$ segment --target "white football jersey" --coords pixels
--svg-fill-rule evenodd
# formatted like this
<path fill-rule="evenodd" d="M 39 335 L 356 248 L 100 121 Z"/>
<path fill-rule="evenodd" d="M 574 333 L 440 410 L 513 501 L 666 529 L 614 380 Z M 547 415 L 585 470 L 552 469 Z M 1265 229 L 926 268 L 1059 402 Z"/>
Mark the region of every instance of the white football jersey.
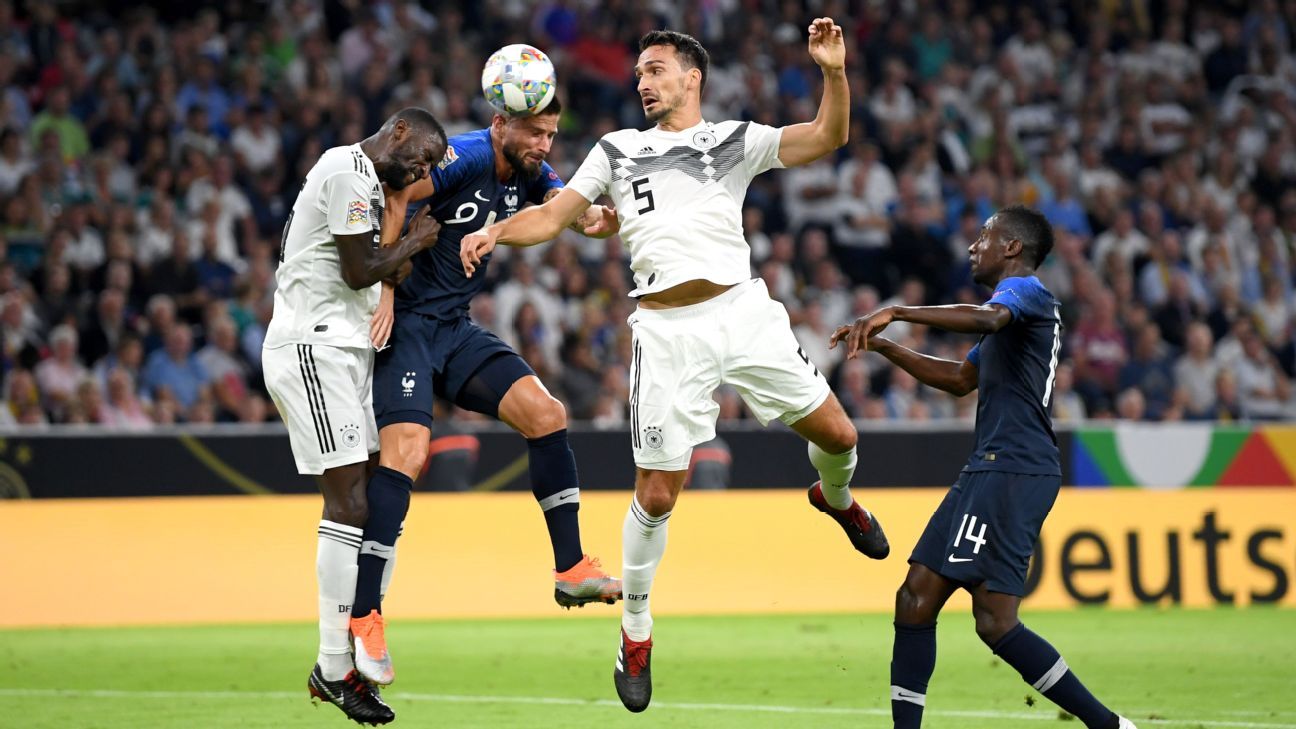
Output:
<path fill-rule="evenodd" d="M 360 348 L 370 347 L 369 326 L 381 294 L 381 283 L 359 290 L 352 290 L 342 278 L 335 236 L 372 232 L 372 245 L 379 246 L 384 200 L 381 184 L 371 163 L 358 144 L 328 149 L 308 173 L 286 223 L 282 238 L 273 313 L 263 346 L 269 349 L 294 344 L 313 344 Z"/>
<path fill-rule="evenodd" d="M 625 129 L 607 134 L 598 143 L 566 186 L 593 202 L 601 193 L 610 195 L 621 223 L 620 236 L 630 250 L 636 297 L 661 291 L 691 280 L 702 279 L 723 285 L 735 284 L 751 278 L 750 250 L 742 231 L 742 207 L 748 185 L 755 174 L 784 166 L 778 158 L 782 129 L 750 122 L 725 121 L 718 124 L 703 123 L 679 132 Z"/>

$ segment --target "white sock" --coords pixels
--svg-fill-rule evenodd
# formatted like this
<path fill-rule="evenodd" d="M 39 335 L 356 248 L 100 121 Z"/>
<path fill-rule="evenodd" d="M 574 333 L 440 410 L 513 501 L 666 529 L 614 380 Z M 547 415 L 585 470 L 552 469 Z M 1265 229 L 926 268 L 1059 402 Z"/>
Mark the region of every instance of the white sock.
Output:
<path fill-rule="evenodd" d="M 649 608 L 649 594 L 655 573 L 664 553 L 667 540 L 667 529 L 670 512 L 658 517 L 649 516 L 633 497 L 623 525 L 623 563 L 622 576 L 624 597 L 622 625 L 629 639 L 637 641 L 647 640 L 651 635 L 653 621 Z"/>
<path fill-rule="evenodd" d="M 841 510 L 848 509 L 854 500 L 849 487 L 857 462 L 857 455 L 855 447 L 843 454 L 829 454 L 811 441 L 808 445 L 809 460 L 820 476 L 822 492 L 826 502 L 835 509 Z"/>
<path fill-rule="evenodd" d="M 398 530 L 396 541 L 393 543 L 391 551 L 385 564 L 381 579 L 380 592 L 380 604 L 385 600 L 392 577 L 396 560 L 396 549 L 400 537 L 403 533 L 403 520 Z"/>
<path fill-rule="evenodd" d="M 352 667 L 349 625 L 352 605 L 355 593 L 358 568 L 358 556 L 364 529 L 321 519 L 318 529 L 317 569 L 320 643 L 318 660 L 326 680 L 341 680 Z"/>

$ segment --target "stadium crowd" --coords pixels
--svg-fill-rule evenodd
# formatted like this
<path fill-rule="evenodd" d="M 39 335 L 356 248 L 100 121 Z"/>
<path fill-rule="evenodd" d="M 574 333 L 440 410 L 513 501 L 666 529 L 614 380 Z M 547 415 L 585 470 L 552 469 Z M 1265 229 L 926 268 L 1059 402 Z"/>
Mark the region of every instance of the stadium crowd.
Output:
<path fill-rule="evenodd" d="M 271 312 L 279 236 L 301 180 L 325 148 L 362 140 L 400 105 L 432 109 L 451 134 L 486 125 L 477 72 L 489 51 L 508 42 L 533 42 L 554 57 L 566 110 L 550 162 L 568 176 L 602 133 L 644 123 L 631 71 L 641 33 L 661 26 L 697 35 L 712 55 L 703 111 L 709 120 L 736 118 L 778 125 L 811 119 L 818 105 L 821 80 L 805 49 L 805 26 L 816 15 L 831 15 L 846 29 L 853 110 L 851 142 L 830 160 L 756 178 L 742 221 L 753 251 L 753 270 L 787 306 L 805 351 L 856 419 L 971 419 L 976 397 L 953 400 L 869 355 L 850 362 L 826 345 L 832 328 L 887 303 L 982 303 L 986 294 L 970 281 L 966 249 L 994 209 L 1019 201 L 1042 209 L 1057 229 L 1056 247 L 1040 275 L 1062 304 L 1064 333 L 1053 395 L 1056 419 L 1272 419 L 1296 416 L 1291 382 L 1296 373 L 1296 0 L 1199 4 L 1180 0 L 1105 2 L 715 0 L 703 3 L 497 0 L 483 3 L 335 0 L 103 6 L 0 0 L 0 312 L 3 340 L 0 424 L 95 423 L 142 429 L 162 422 L 265 421 L 276 417 L 261 384 L 259 351 Z M 472 315 L 514 345 L 576 417 L 614 426 L 625 419 L 629 272 L 622 244 L 567 234 L 552 244 L 497 254 Z M 959 359 L 974 342 L 894 324 L 888 333 L 914 348 Z M 723 419 L 749 418 L 735 391 L 717 393 Z"/>

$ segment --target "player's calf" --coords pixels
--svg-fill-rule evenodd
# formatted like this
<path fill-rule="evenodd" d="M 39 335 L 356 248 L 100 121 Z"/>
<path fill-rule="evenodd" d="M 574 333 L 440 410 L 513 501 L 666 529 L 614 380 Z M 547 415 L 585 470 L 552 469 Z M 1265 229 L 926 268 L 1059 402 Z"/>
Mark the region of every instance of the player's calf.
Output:
<path fill-rule="evenodd" d="M 1090 693 L 1053 646 L 1019 623 L 992 646 L 994 653 L 1019 672 L 1024 680 L 1048 699 L 1079 719 L 1089 729 L 1128 729 L 1133 724 L 1111 711 Z"/>

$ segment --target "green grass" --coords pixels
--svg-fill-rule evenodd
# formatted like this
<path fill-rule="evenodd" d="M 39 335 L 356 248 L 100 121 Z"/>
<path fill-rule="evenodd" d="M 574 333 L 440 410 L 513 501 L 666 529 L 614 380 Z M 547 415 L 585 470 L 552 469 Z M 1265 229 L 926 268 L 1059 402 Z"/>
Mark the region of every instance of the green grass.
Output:
<path fill-rule="evenodd" d="M 658 618 L 656 630 L 654 705 L 643 715 L 629 715 L 618 703 L 610 680 L 617 636 L 615 611 L 603 619 L 395 622 L 388 631 L 400 679 L 385 694 L 398 714 L 397 727 L 742 727 L 889 727 L 888 674 L 892 633 L 887 615 Z M 312 708 L 303 687 L 314 656 L 313 624 L 188 627 L 0 631 L 0 726 L 59 729 L 181 727 L 353 727 L 333 707 Z M 1083 611 L 1030 613 L 1026 623 L 1057 645 L 1076 672 L 1102 700 L 1146 727 L 1296 727 L 1296 708 L 1291 687 L 1296 643 L 1296 611 L 1252 609 L 1201 611 Z M 1080 729 L 1077 721 L 1060 722 L 1056 708 L 1033 692 L 975 638 L 969 615 L 954 613 L 940 623 L 937 670 L 929 690 L 927 728 L 1050 727 Z"/>

